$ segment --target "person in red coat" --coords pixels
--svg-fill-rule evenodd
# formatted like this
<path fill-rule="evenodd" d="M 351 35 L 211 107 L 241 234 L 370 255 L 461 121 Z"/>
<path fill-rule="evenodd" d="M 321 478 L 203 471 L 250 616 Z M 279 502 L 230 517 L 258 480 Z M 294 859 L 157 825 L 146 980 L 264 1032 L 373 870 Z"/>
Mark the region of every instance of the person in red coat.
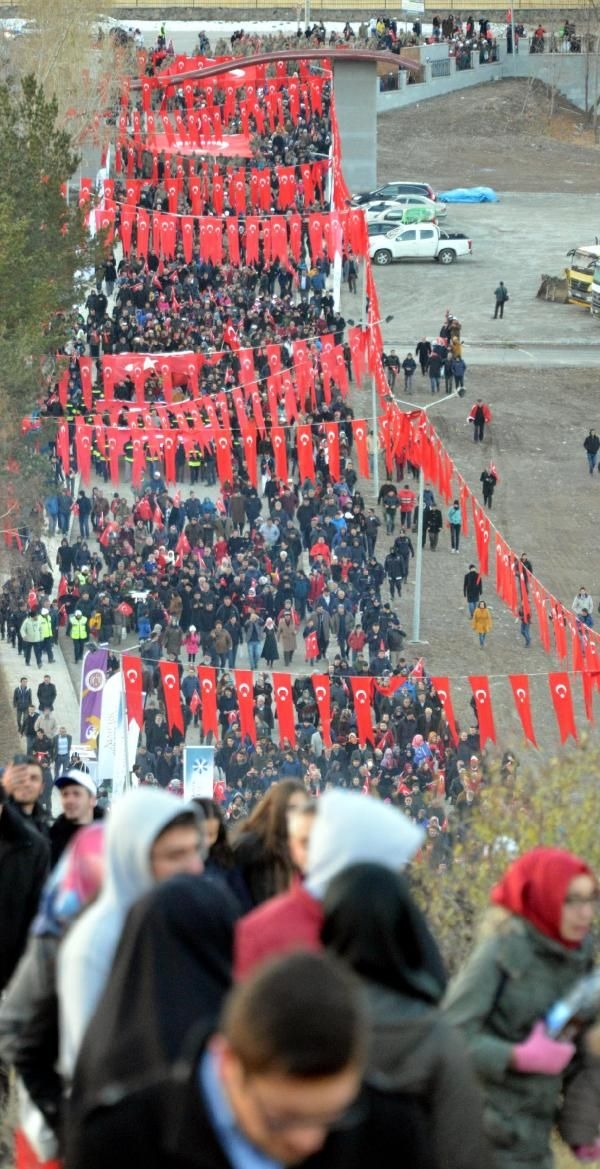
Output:
<path fill-rule="evenodd" d="M 236 924 L 234 951 L 234 976 L 242 980 L 260 963 L 273 956 L 296 949 L 321 950 L 320 936 L 323 919 L 322 901 L 331 880 L 350 865 L 371 860 L 396 871 L 414 856 L 423 841 L 424 833 L 401 812 L 391 806 L 353 792 L 335 790 L 326 793 L 319 801 L 316 817 L 310 838 L 304 883 L 263 903 Z"/>

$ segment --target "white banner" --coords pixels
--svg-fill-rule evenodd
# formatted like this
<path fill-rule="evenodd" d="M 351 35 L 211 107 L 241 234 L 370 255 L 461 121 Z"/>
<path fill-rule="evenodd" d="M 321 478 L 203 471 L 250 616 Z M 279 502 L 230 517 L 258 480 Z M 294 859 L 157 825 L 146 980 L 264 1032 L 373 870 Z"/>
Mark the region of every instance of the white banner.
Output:
<path fill-rule="evenodd" d="M 196 746 L 184 747 L 184 766 L 183 770 L 184 798 L 186 802 L 194 798 L 212 798 L 214 787 L 214 746 Z"/>
<path fill-rule="evenodd" d="M 110 677 L 104 686 L 100 727 L 97 775 L 99 785 L 108 780 L 111 782 L 113 799 L 118 797 L 129 786 L 131 770 L 135 759 L 139 737 L 139 730 L 134 722 L 127 733 L 121 675 L 119 671 Z"/>

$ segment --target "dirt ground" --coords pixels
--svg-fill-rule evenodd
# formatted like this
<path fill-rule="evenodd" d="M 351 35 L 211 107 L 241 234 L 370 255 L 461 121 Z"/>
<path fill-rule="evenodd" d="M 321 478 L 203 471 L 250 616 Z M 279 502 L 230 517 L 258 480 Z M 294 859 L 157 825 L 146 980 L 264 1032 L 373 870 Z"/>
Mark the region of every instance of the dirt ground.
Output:
<path fill-rule="evenodd" d="M 469 392 L 432 412 L 431 416 L 457 468 L 482 503 L 479 476 L 492 460 L 500 476 L 489 518 L 517 555 L 526 551 L 541 582 L 568 606 L 583 582 L 598 602 L 600 555 L 595 537 L 600 491 L 600 475 L 589 476 L 582 444 L 589 416 L 593 425 L 597 377 L 593 371 L 545 370 L 537 374 L 515 368 L 482 367 L 477 369 L 478 390 L 491 405 L 493 418 L 482 446 L 474 444 L 466 417 L 475 395 Z M 414 608 L 414 561 L 411 565 L 408 585 L 396 606 L 407 634 L 406 657 L 423 655 L 430 673 L 450 676 L 455 712 L 462 723 L 469 722 L 471 690 L 468 675 L 484 674 L 490 677 L 498 750 L 513 749 L 524 762 L 534 765 L 536 753 L 524 743 L 507 675 L 529 673 L 535 727 L 542 756 L 556 753 L 559 743 L 547 679 L 548 671 L 563 668 L 540 645 L 534 617 L 531 648 L 526 651 L 515 619 L 496 595 L 494 557 L 490 554 L 490 575 L 484 583 L 484 598 L 492 611 L 494 626 L 482 651 L 472 630 L 462 591 L 464 575 L 476 555 L 471 523 L 468 538 L 461 538 L 461 555 L 451 555 L 449 532 L 444 528 L 436 551 L 424 551 L 420 634 L 423 646 L 411 645 Z M 573 682 L 577 726 L 588 733 L 578 680 Z M 414 395 L 416 405 L 431 402 L 428 381 L 417 375 Z M 382 536 L 377 549 L 380 560 L 389 542 Z M 591 740 L 600 743 L 596 729 L 590 730 Z"/>
<path fill-rule="evenodd" d="M 437 191 L 460 186 L 487 185 L 500 191 L 597 193 L 600 146 L 594 145 L 592 128 L 587 124 L 584 113 L 559 94 L 553 101 L 549 89 L 541 83 L 530 84 L 527 79 L 513 79 L 467 89 L 454 95 L 431 99 L 410 107 L 380 115 L 378 122 L 378 178 L 382 182 L 397 178 L 399 167 L 404 175 L 429 181 Z"/>
<path fill-rule="evenodd" d="M 490 518 L 517 555 L 526 551 L 541 582 L 568 607 L 582 583 L 599 602 L 600 556 L 597 537 L 600 475 L 589 476 L 582 444 L 589 427 L 600 428 L 596 370 L 583 368 L 521 368 L 516 353 L 513 366 L 479 365 L 468 374 L 466 396 L 432 410 L 432 418 L 457 467 L 481 503 L 479 476 L 492 459 L 500 477 Z M 378 177 L 381 182 L 401 175 L 425 179 L 438 189 L 458 185 L 491 185 L 500 191 L 585 194 L 598 192 L 597 171 L 600 154 L 581 112 L 559 97 L 555 102 L 555 116 L 550 120 L 550 99 L 546 88 L 517 79 L 471 90 L 380 116 Z M 423 652 L 430 672 L 450 675 L 455 708 L 461 721 L 468 719 L 471 690 L 466 676 L 480 673 L 490 676 L 499 750 L 515 749 L 523 761 L 534 763 L 535 753 L 524 744 L 507 675 L 529 673 L 535 726 L 542 754 L 556 754 L 559 744 L 547 679 L 548 671 L 562 669 L 555 657 L 544 654 L 533 622 L 532 648 L 525 650 L 517 622 L 496 596 L 493 557 L 483 595 L 493 611 L 494 627 L 482 651 L 471 629 L 462 596 L 463 575 L 476 555 L 472 535 L 462 543 L 460 556 L 450 556 L 448 531 L 443 531 L 437 552 L 424 551 L 421 636 L 429 645 L 407 648 L 407 653 Z M 421 265 L 410 268 L 411 278 L 395 289 L 393 310 L 400 318 L 398 299 L 404 297 L 411 324 L 420 299 L 425 325 L 421 332 L 431 336 L 430 314 L 444 318 L 444 291 L 432 310 L 430 276 L 420 277 Z M 483 449 L 475 445 L 465 415 L 480 394 L 491 406 L 493 417 Z M 598 730 L 589 728 L 582 709 L 580 680 L 572 679 L 577 726 L 599 744 Z M 414 587 L 411 580 L 398 608 L 409 637 L 412 629 Z M 476 293 L 460 302 L 465 340 L 469 341 L 469 320 L 478 310 Z M 428 382 L 416 375 L 414 399 L 421 404 L 431 403 Z M 378 274 L 381 315 L 390 311 L 391 288 Z M 531 343 L 536 343 L 535 321 L 532 317 Z M 578 311 L 559 307 L 560 314 Z"/>

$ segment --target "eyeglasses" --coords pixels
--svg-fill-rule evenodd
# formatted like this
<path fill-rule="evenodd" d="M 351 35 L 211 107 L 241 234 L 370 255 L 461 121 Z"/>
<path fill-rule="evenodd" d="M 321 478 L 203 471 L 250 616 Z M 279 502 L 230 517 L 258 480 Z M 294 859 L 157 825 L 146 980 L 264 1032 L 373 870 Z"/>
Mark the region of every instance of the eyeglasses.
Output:
<path fill-rule="evenodd" d="M 586 906 L 597 907 L 600 900 L 600 892 L 596 892 L 587 897 L 578 895 L 570 895 L 565 898 L 564 905 L 573 908 L 581 908 Z"/>
<path fill-rule="evenodd" d="M 311 1129 L 319 1129 L 329 1132 L 345 1131 L 354 1128 L 365 1119 L 367 1112 L 366 1104 L 364 1099 L 359 1099 L 341 1113 L 333 1116 L 275 1116 L 270 1112 L 252 1083 L 250 1077 L 245 1076 L 246 1089 L 253 1097 L 255 1105 L 259 1113 L 264 1126 L 272 1135 L 291 1131 Z"/>

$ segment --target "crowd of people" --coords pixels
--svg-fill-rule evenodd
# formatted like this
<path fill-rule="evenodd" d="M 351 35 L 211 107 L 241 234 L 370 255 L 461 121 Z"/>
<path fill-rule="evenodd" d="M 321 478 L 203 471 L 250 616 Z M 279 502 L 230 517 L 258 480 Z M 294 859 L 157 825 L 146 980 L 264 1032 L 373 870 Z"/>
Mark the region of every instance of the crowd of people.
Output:
<path fill-rule="evenodd" d="M 271 786 L 245 824 L 226 826 L 219 803 L 209 799 L 183 803 L 170 793 L 142 787 L 123 795 L 104 821 L 72 817 L 68 795 L 93 798 L 85 772 L 69 771 L 58 779 L 65 810 L 61 839 L 32 818 L 35 776 L 25 762 L 8 765 L 0 782 L 0 903 L 2 914 L 0 1045 L 6 1110 L 12 1068 L 18 1083 L 16 1162 L 19 1167 L 63 1162 L 66 1169 L 99 1169 L 108 1161 L 124 1169 L 309 1165 L 332 1169 L 384 1161 L 390 1150 L 412 1169 L 478 1169 L 482 1164 L 511 1169 L 533 1162 L 550 1166 L 553 1126 L 582 1163 L 598 1158 L 600 1120 L 597 977 L 591 978 L 590 932 L 600 892 L 595 874 L 584 860 L 562 849 L 540 847 L 513 860 L 491 892 L 489 912 L 471 954 L 449 983 L 441 951 L 411 888 L 428 844 L 425 829 L 390 804 L 338 789 L 311 801 L 304 784 L 289 778 Z"/>

